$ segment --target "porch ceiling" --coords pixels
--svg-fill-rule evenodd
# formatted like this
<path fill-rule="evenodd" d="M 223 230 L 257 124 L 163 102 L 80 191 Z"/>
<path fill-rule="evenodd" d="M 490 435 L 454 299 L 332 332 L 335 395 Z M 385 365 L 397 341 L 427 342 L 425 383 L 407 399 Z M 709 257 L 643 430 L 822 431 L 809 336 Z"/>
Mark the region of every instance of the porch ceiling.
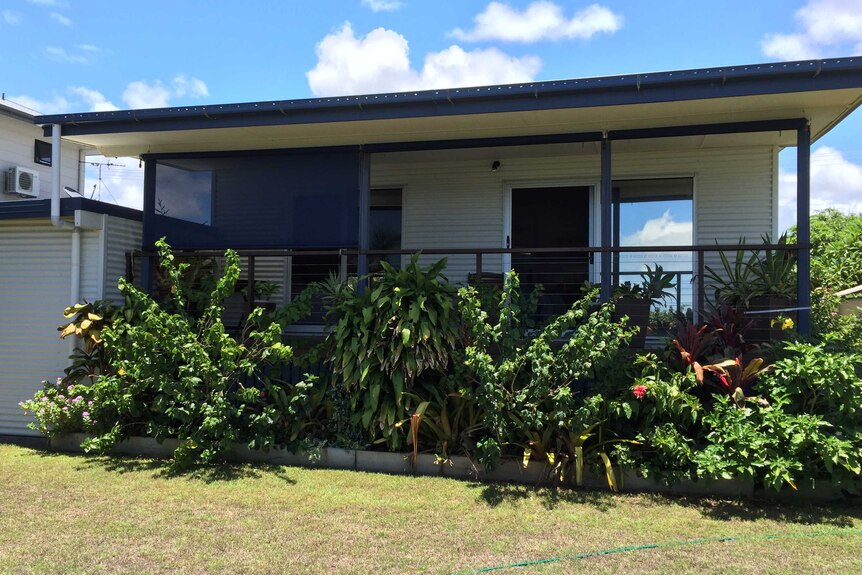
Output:
<path fill-rule="evenodd" d="M 813 139 L 820 137 L 862 101 L 862 89 L 841 89 L 725 98 L 578 108 L 355 121 L 182 130 L 130 132 L 76 135 L 69 138 L 94 147 L 107 156 L 136 156 L 147 153 L 227 151 L 333 146 L 576 133 L 673 126 L 782 119 L 806 117 L 810 119 Z M 748 145 L 795 146 L 795 132 L 787 131 L 669 139 L 666 145 L 682 147 L 702 147 Z M 632 141 L 628 146 L 637 149 L 648 144 Z M 626 149 L 625 143 L 621 142 L 616 149 Z"/>

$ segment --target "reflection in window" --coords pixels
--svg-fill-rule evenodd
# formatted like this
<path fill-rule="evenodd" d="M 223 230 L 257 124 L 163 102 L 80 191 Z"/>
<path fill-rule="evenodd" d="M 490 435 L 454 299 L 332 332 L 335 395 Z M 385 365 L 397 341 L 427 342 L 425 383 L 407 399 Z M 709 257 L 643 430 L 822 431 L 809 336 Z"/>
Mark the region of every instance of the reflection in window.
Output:
<path fill-rule="evenodd" d="M 390 189 L 372 189 L 370 195 L 369 234 L 369 250 L 401 250 L 402 214 L 402 191 L 399 187 Z M 379 261 L 384 260 L 396 268 L 400 266 L 401 255 L 369 256 L 369 271 L 379 271 Z"/>
<path fill-rule="evenodd" d="M 197 170 L 177 167 L 164 162 L 159 162 L 156 176 L 156 199 L 155 212 L 160 215 L 202 225 L 212 225 L 213 172 L 209 169 Z"/>
<path fill-rule="evenodd" d="M 662 179 L 624 180 L 613 182 L 613 197 L 614 217 L 613 238 L 615 246 L 687 246 L 693 244 L 693 178 L 666 178 Z M 685 311 L 693 306 L 693 252 L 662 252 L 657 250 L 650 252 L 615 254 L 614 259 L 615 282 L 641 283 L 640 275 L 648 266 L 654 270 L 657 264 L 666 272 L 677 272 L 673 295 L 660 304 L 657 311 Z"/>

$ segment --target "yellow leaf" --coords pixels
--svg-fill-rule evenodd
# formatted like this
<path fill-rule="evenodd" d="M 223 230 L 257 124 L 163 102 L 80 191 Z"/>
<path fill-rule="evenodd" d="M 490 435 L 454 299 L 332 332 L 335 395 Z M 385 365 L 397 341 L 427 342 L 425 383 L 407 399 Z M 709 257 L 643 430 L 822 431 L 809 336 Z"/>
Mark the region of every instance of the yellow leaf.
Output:
<path fill-rule="evenodd" d="M 552 466 L 555 465 L 555 454 L 551 453 L 550 452 L 547 456 L 549 464 Z"/>
<path fill-rule="evenodd" d="M 100 321 L 104 318 L 103 317 L 93 313 L 88 313 L 88 319 L 92 321 Z"/>
<path fill-rule="evenodd" d="M 604 463 L 607 480 L 610 488 L 614 492 L 618 492 L 619 489 L 614 471 L 612 464 L 609 458 L 606 453 L 601 453 L 600 455 Z"/>
<path fill-rule="evenodd" d="M 522 461 L 522 467 L 526 469 L 528 466 L 531 454 L 531 450 L 532 449 L 528 448 L 524 450 Z"/>
<path fill-rule="evenodd" d="M 71 323 L 66 326 L 62 330 L 60 334 L 60 338 L 62 339 L 74 333 L 75 333 L 76 327 L 74 323 Z"/>
<path fill-rule="evenodd" d="M 89 328 L 92 323 L 90 319 L 86 319 L 81 322 L 80 327 L 83 331 Z"/>

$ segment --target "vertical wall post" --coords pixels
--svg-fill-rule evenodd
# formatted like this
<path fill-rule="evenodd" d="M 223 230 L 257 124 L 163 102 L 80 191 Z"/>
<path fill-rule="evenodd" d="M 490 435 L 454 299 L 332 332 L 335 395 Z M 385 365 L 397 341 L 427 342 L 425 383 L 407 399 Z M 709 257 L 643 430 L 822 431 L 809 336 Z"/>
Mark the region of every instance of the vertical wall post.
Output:
<path fill-rule="evenodd" d="M 247 258 L 247 303 L 246 318 L 250 317 L 251 314 L 255 308 L 256 293 L 255 292 L 255 256 L 249 255 Z"/>
<path fill-rule="evenodd" d="M 619 189 L 612 189 L 612 206 L 613 230 L 612 245 L 618 247 L 620 244 L 620 218 L 621 212 L 620 197 L 620 193 Z M 620 252 L 615 252 L 612 258 L 612 273 L 613 285 L 617 285 L 621 282 L 620 271 Z"/>
<path fill-rule="evenodd" d="M 797 251 L 797 305 L 798 309 L 797 324 L 797 329 L 800 335 L 806 336 L 810 334 L 811 327 L 810 318 L 811 292 L 810 263 L 810 191 L 810 126 L 807 121 L 797 132 L 797 243 L 806 247 Z"/>
<path fill-rule="evenodd" d="M 359 252 L 357 263 L 357 272 L 360 278 L 365 277 L 368 273 L 368 257 L 366 252 L 369 248 L 370 189 L 371 187 L 371 172 L 370 155 L 364 151 L 360 151 L 359 181 L 358 216 L 358 246 Z M 364 289 L 365 281 L 360 281 L 359 286 L 360 290 Z"/>
<path fill-rule="evenodd" d="M 601 247 L 606 250 L 612 246 L 612 192 L 611 143 L 605 135 L 601 145 L 601 173 L 600 194 L 601 216 Z M 601 289 L 600 293 L 601 301 L 609 301 L 611 297 L 612 275 L 612 255 L 609 251 L 603 251 L 600 258 L 601 266 Z"/>
<path fill-rule="evenodd" d="M 153 251 L 156 238 L 155 219 L 156 196 L 156 161 L 144 158 L 144 185 L 142 223 L 142 244 L 141 249 L 146 252 Z M 153 259 L 149 256 L 143 256 L 141 260 L 141 267 L 140 288 L 147 293 L 152 293 L 152 283 Z"/>

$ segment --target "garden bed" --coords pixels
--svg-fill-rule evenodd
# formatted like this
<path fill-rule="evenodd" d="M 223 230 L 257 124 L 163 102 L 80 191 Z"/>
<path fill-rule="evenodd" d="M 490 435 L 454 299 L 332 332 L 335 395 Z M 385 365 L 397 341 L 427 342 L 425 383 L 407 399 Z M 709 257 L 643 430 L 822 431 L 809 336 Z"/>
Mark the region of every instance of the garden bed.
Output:
<path fill-rule="evenodd" d="M 414 464 L 412 454 L 359 450 L 325 447 L 313 453 L 280 449 L 262 451 L 250 450 L 247 446 L 236 444 L 230 450 L 227 458 L 233 462 L 252 463 L 311 468 L 338 469 L 404 475 L 445 477 L 455 479 L 539 486 L 559 486 L 559 481 L 550 474 L 547 464 L 532 462 L 526 469 L 517 460 L 507 459 L 497 468 L 491 471 L 484 470 L 467 457 L 454 456 L 442 464 L 431 454 L 420 454 Z M 683 481 L 670 486 L 652 479 L 640 477 L 630 470 L 623 473 L 621 491 L 638 493 L 658 493 L 702 497 L 739 497 L 789 501 L 809 501 L 832 502 L 846 500 L 840 490 L 827 482 L 817 482 L 813 485 L 800 485 L 797 491 L 787 489 L 778 492 L 767 489 L 756 489 L 752 481 L 741 479 L 702 481 Z M 117 444 L 111 452 L 112 455 L 169 459 L 179 443 L 174 439 L 167 439 L 160 443 L 149 437 L 131 437 Z M 82 453 L 81 443 L 87 438 L 87 434 L 69 434 L 49 439 L 49 448 L 55 452 Z M 566 488 L 610 491 L 605 477 L 585 469 L 582 487 L 566 483 Z"/>

